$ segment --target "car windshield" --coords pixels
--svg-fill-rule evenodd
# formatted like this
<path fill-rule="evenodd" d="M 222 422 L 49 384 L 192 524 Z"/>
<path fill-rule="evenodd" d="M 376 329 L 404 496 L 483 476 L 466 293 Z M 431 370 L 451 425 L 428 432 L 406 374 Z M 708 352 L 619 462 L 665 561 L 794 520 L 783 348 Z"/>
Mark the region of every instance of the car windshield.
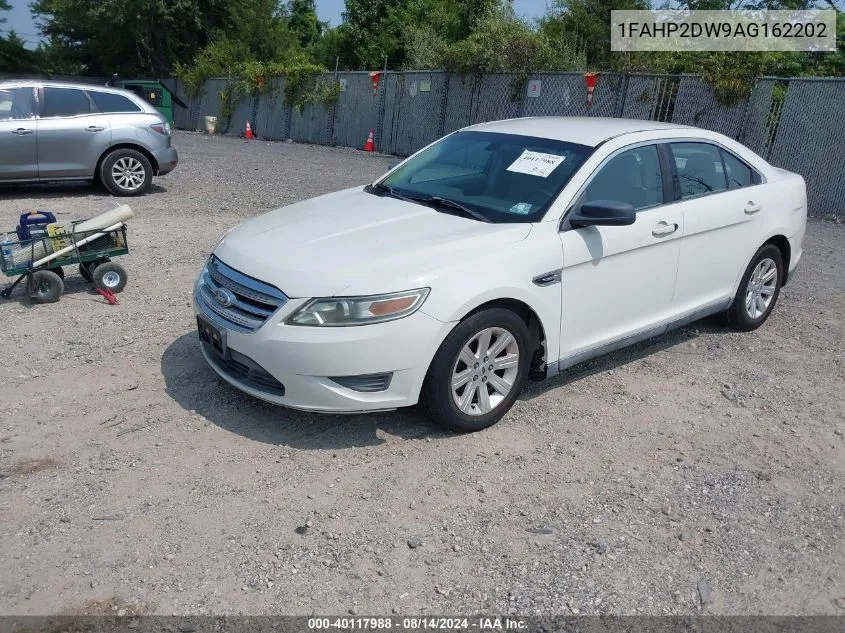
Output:
<path fill-rule="evenodd" d="M 450 135 L 410 159 L 368 191 L 376 195 L 388 195 L 432 206 L 438 210 L 490 222 L 533 222 L 541 219 L 557 195 L 594 149 L 588 146 L 543 138 L 509 134 L 473 131 L 464 131 Z"/>

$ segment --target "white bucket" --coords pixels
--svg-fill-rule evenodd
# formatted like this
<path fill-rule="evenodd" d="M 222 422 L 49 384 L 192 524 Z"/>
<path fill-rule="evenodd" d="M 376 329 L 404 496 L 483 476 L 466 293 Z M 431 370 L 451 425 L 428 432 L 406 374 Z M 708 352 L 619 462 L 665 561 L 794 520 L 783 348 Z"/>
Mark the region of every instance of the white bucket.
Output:
<path fill-rule="evenodd" d="M 217 117 L 213 116 L 205 116 L 204 119 L 205 125 L 205 129 L 206 133 L 211 134 L 215 133 L 216 129 L 217 121 Z"/>

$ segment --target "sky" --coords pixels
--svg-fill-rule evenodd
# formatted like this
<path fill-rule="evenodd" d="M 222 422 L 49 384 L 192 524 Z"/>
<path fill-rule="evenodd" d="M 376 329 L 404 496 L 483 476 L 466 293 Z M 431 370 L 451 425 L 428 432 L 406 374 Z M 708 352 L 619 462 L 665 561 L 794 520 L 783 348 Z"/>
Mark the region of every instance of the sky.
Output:
<path fill-rule="evenodd" d="M 2 15 L 7 18 L 7 22 L 0 25 L 0 32 L 4 33 L 11 29 L 16 30 L 22 39 L 26 41 L 29 46 L 35 47 L 39 40 L 38 30 L 33 21 L 28 6 L 31 0 L 6 0 L 12 6 L 12 10 Z M 316 0 L 317 10 L 319 18 L 335 26 L 339 24 L 344 6 L 344 0 Z M 552 0 L 514 0 L 514 6 L 517 14 L 528 19 L 533 19 L 541 16 L 546 12 L 547 6 Z"/>

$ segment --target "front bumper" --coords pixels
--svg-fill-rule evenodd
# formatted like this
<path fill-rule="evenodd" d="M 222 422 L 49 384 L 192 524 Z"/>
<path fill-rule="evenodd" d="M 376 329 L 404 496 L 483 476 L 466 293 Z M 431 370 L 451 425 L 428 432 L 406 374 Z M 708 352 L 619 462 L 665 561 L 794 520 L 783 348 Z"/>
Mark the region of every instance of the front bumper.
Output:
<path fill-rule="evenodd" d="M 454 324 L 441 322 L 419 311 L 403 319 L 365 326 L 345 327 L 310 327 L 285 325 L 284 320 L 306 301 L 291 300 L 281 308 L 256 331 L 247 333 L 226 329 L 227 348 L 247 357 L 283 386 L 282 391 L 245 378 L 230 370 L 207 344 L 200 343 L 203 355 L 220 377 L 239 389 L 265 401 L 296 409 L 332 413 L 355 413 L 412 406 L 417 403 L 424 378 L 435 352 Z M 386 391 L 362 392 L 347 388 L 333 381 L 328 377 L 371 375 L 369 374 L 393 373 Z M 220 321 L 212 319 L 194 300 L 194 312 L 220 326 Z"/>
<path fill-rule="evenodd" d="M 156 176 L 163 176 L 174 170 L 178 164 L 178 159 L 179 161 L 177 150 L 171 146 L 157 151 L 153 153 L 155 159 L 158 166 Z"/>

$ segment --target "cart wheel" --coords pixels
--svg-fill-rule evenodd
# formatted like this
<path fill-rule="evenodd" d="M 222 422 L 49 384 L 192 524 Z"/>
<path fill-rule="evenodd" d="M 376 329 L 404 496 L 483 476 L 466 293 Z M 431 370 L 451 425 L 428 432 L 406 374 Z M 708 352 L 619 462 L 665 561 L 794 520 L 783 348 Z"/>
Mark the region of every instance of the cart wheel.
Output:
<path fill-rule="evenodd" d="M 49 269 L 50 271 L 55 273 L 64 281 L 65 275 L 62 267 L 55 267 L 57 268 L 53 268 Z"/>
<path fill-rule="evenodd" d="M 79 264 L 79 274 L 89 283 L 93 282 L 93 272 L 96 267 L 111 260 L 107 258 L 103 258 L 92 261 Z"/>
<path fill-rule="evenodd" d="M 125 288 L 127 281 L 127 274 L 124 268 L 118 264 L 112 262 L 109 262 L 98 265 L 93 272 L 93 282 L 96 287 L 105 290 L 109 290 L 115 293 L 119 293 Z"/>
<path fill-rule="evenodd" d="M 28 281 L 28 294 L 33 301 L 37 303 L 50 303 L 57 302 L 60 298 L 64 290 L 64 284 L 60 276 L 54 272 L 49 270 L 40 270 L 33 273 Z"/>

